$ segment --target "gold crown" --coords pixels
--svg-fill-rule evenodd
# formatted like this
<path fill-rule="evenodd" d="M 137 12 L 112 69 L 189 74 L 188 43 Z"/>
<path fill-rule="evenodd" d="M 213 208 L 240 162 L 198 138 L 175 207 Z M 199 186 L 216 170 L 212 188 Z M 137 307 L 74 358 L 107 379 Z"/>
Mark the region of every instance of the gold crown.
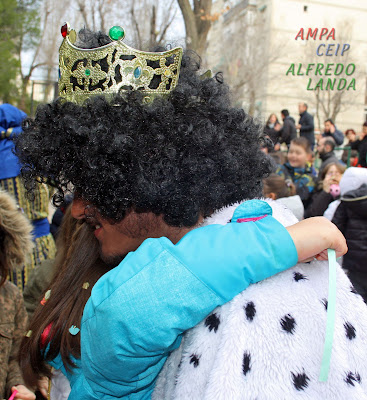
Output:
<path fill-rule="evenodd" d="M 66 22 L 60 30 L 64 39 L 60 47 L 59 58 L 60 75 L 59 80 L 59 95 L 69 101 L 76 103 L 82 103 L 88 98 L 94 95 L 103 95 L 108 97 L 125 90 L 138 90 L 143 92 L 145 102 L 149 102 L 157 95 L 166 95 L 176 87 L 178 80 L 182 56 L 182 47 L 163 52 L 145 52 L 134 49 L 123 43 L 124 31 L 121 27 L 116 26 L 110 29 L 109 35 L 113 42 L 97 48 L 89 49 L 78 48 L 74 44 L 76 40 L 76 32 L 70 29 Z"/>

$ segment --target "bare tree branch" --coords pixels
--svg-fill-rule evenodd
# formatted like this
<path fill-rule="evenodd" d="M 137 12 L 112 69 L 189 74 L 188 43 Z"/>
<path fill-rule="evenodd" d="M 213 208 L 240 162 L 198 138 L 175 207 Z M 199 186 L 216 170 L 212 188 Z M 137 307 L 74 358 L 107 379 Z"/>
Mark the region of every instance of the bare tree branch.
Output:
<path fill-rule="evenodd" d="M 175 0 L 171 0 L 171 2 L 168 8 L 167 13 L 169 15 L 171 15 L 171 19 L 170 17 L 166 23 L 163 19 L 162 25 L 160 29 L 160 33 L 157 39 L 157 44 L 160 45 L 163 41 L 166 35 L 168 29 L 171 25 L 176 15 L 176 9 L 173 10 L 173 13 L 172 11 Z"/>
<path fill-rule="evenodd" d="M 139 48 L 142 48 L 142 42 L 139 25 L 135 15 L 134 6 L 134 2 L 132 2 L 130 12 L 130 14 L 132 18 L 133 25 L 134 25 L 137 38 L 138 42 Z"/>
<path fill-rule="evenodd" d="M 84 0 L 77 0 L 77 4 L 79 8 L 79 10 L 82 16 L 83 20 L 83 22 L 86 28 L 90 29 L 90 25 L 89 25 L 87 13 L 85 4 Z"/>

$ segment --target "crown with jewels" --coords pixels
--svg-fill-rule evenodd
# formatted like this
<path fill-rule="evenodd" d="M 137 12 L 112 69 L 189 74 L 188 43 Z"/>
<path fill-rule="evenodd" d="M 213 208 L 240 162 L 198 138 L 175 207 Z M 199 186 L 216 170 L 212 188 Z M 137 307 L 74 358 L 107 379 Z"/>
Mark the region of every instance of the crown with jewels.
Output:
<path fill-rule="evenodd" d="M 182 47 L 163 52 L 145 52 L 134 49 L 128 46 L 122 41 L 124 37 L 124 30 L 118 26 L 111 27 L 109 35 L 113 42 L 97 48 L 89 49 L 78 48 L 74 44 L 76 40 L 76 30 L 71 30 L 66 22 L 61 29 L 61 33 L 64 39 L 60 47 L 59 58 L 60 75 L 59 80 L 59 95 L 69 101 L 81 104 L 88 98 L 94 95 L 112 96 L 122 91 L 133 90 L 138 90 L 143 93 L 144 101 L 149 102 L 157 95 L 166 95 L 176 87 L 178 81 L 182 55 Z"/>

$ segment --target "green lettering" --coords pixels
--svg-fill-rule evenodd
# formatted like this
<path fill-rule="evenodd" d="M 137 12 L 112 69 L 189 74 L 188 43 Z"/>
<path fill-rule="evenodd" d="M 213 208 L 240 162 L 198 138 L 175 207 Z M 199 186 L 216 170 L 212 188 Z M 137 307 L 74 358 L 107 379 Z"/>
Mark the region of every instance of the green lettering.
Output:
<path fill-rule="evenodd" d="M 310 83 L 311 85 L 312 80 L 310 77 L 309 79 L 307 87 L 307 90 L 313 90 L 313 88 L 310 88 Z"/>
<path fill-rule="evenodd" d="M 356 90 L 355 86 L 356 82 L 355 83 L 355 79 L 354 77 L 348 86 L 347 89 L 348 91 L 351 86 L 353 89 L 354 90 Z"/>
<path fill-rule="evenodd" d="M 325 75 L 330 76 L 331 74 L 332 73 L 327 73 L 332 69 L 330 68 L 334 65 L 332 62 L 331 64 L 327 64 L 326 70 L 325 71 Z"/>
<path fill-rule="evenodd" d="M 316 69 L 315 74 L 317 77 L 319 71 L 319 75 L 322 75 L 321 70 L 323 69 L 324 65 L 319 63 L 318 62 Z"/>
<path fill-rule="evenodd" d="M 313 69 L 314 64 L 312 63 L 313 64 L 308 64 L 306 71 L 306 75 L 308 75 L 309 71 Z"/>
<path fill-rule="evenodd" d="M 345 78 L 341 78 L 339 81 L 337 89 L 339 90 L 343 90 L 345 87 L 346 86 L 346 82 L 347 82 Z M 340 87 L 341 82 L 342 83 L 344 83 L 343 87 Z"/>
<path fill-rule="evenodd" d="M 315 90 L 319 89 L 322 90 L 323 90 L 323 79 L 321 78 L 315 87 L 314 91 Z"/>
<path fill-rule="evenodd" d="M 348 64 L 348 66 L 347 66 L 345 71 L 346 75 L 350 76 L 351 75 L 354 73 L 355 69 L 355 64 Z M 349 71 L 349 67 L 352 66 L 352 72 L 348 73 Z"/>
<path fill-rule="evenodd" d="M 299 64 L 298 71 L 297 72 L 297 76 L 303 76 L 304 74 L 300 72 L 302 67 L 302 64 Z"/>
<path fill-rule="evenodd" d="M 335 77 L 333 80 L 329 78 L 328 79 L 325 90 L 331 89 L 329 90 L 334 90 L 334 86 L 336 81 Z"/>
<path fill-rule="evenodd" d="M 286 75 L 291 72 L 293 76 L 295 75 L 294 72 L 295 64 L 291 64 L 291 65 L 286 73 Z"/>
<path fill-rule="evenodd" d="M 344 66 L 343 64 L 337 63 L 336 66 L 335 70 L 334 75 L 336 75 L 336 76 L 341 74 L 343 72 Z M 341 67 L 340 72 L 338 70 L 339 67 Z"/>

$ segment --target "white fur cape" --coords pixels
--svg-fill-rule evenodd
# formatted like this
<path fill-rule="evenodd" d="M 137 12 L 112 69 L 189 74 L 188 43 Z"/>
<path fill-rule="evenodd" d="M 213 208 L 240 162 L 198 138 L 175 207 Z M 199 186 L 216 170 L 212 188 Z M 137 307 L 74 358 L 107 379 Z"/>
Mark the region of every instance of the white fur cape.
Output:
<path fill-rule="evenodd" d="M 281 400 L 303 399 L 322 400 L 360 400 L 367 399 L 367 309 L 361 297 L 356 293 L 347 277 L 339 266 L 337 270 L 337 296 L 334 340 L 328 382 L 318 382 L 325 338 L 328 290 L 328 262 L 314 262 L 308 264 L 300 264 L 267 280 L 251 286 L 228 303 L 218 308 L 197 326 L 186 333 L 180 347 L 171 354 L 160 374 L 152 399 L 157 400 Z M 291 225 L 298 220 L 278 203 L 269 202 L 273 209 L 273 216 L 285 226 Z M 231 219 L 235 205 L 219 212 L 209 219 L 207 223 L 225 223 Z"/>

